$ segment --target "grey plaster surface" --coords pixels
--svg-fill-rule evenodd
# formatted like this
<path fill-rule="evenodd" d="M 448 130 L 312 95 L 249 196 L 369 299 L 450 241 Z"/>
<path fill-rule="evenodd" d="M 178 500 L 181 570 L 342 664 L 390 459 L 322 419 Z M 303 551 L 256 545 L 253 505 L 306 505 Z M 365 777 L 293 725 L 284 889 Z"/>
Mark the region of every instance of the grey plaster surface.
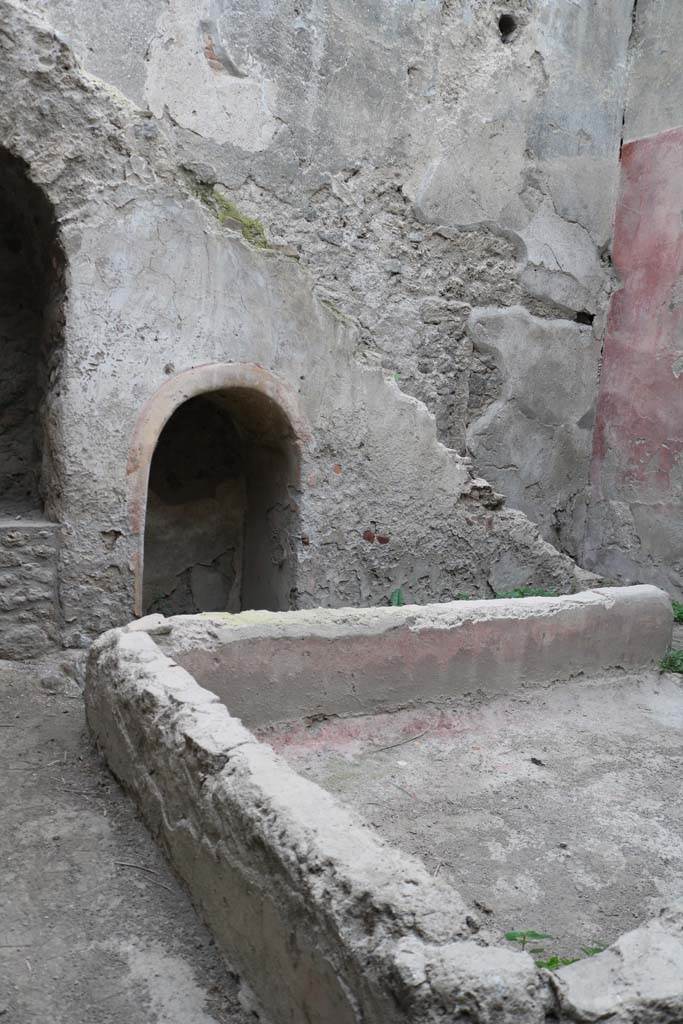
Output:
<path fill-rule="evenodd" d="M 683 80 L 679 72 L 678 56 L 683 42 L 683 25 L 679 5 L 668 0 L 638 0 L 632 40 L 627 101 L 625 113 L 624 141 L 628 142 L 680 126 L 683 119 L 681 112 L 683 101 Z"/>
<path fill-rule="evenodd" d="M 126 632 L 148 632 L 164 652 L 215 695 L 249 727 L 291 719 L 368 714 L 430 704 L 447 709 L 469 694 L 502 694 L 521 684 L 559 680 L 618 668 L 633 671 L 658 665 L 671 641 L 672 615 L 670 602 L 665 592 L 649 586 L 589 590 L 573 595 L 485 601 L 460 601 L 422 606 L 330 609 L 284 612 L 250 611 L 235 615 L 149 616 L 128 625 Z"/>
<path fill-rule="evenodd" d="M 447 600 L 459 591 L 483 596 L 523 584 L 575 590 L 574 567 L 543 544 L 533 524 L 489 495 L 471 501 L 478 459 L 516 506 L 539 520 L 544 536 L 571 555 L 581 554 L 597 362 L 614 277 L 609 256 L 630 51 L 662 29 L 649 4 L 633 25 L 633 0 L 533 0 L 509 4 L 517 29 L 503 40 L 498 0 L 414 3 L 203 1 L 128 0 L 119 18 L 83 0 L 3 0 L 2 127 L 7 143 L 54 205 L 68 266 L 64 375 L 50 413 L 51 449 L 61 482 L 48 502 L 52 517 L 66 521 L 59 570 L 64 639 L 72 646 L 131 616 L 135 566 L 142 571 L 129 502 L 128 447 L 141 411 L 167 381 L 204 363 L 256 363 L 275 375 L 299 406 L 310 433 L 299 486 L 291 488 L 302 530 L 287 540 L 299 572 L 290 593 L 292 606 L 381 604 L 398 585 L 413 601 Z M 614 552 L 598 567 L 619 579 L 626 549 L 665 544 L 662 528 L 643 522 L 619 533 Z M 491 308 L 500 322 L 497 351 L 473 350 L 474 330 Z M 520 399 L 521 383 L 543 343 L 546 350 L 533 402 Z M 258 218 L 261 250 L 247 244 L 244 216 Z M 558 400 L 551 421 L 537 391 L 545 388 Z"/>
<path fill-rule="evenodd" d="M 252 375 L 274 381 L 296 411 L 301 477 L 287 492 L 301 525 L 286 538 L 295 570 L 287 601 L 297 607 L 381 604 L 399 585 L 413 602 L 447 600 L 460 590 L 490 596 L 494 590 L 529 584 L 556 590 L 576 590 L 585 579 L 571 560 L 543 541 L 535 524 L 483 487 L 473 487 L 470 461 L 440 442 L 434 415 L 366 350 L 358 323 L 328 296 L 316 293 L 314 276 L 293 253 L 276 244 L 265 250 L 246 243 L 237 220 L 218 217 L 210 172 L 197 166 L 202 144 L 192 133 L 186 137 L 167 119 L 136 108 L 115 89 L 85 73 L 56 31 L 13 0 L 1 0 L 2 38 L 0 131 L 54 205 L 68 268 L 69 295 L 65 311 L 63 372 L 51 411 L 51 446 L 63 482 L 48 501 L 51 517 L 65 524 L 58 556 L 63 643 L 79 647 L 102 630 L 130 619 L 144 559 L 140 543 L 146 494 L 131 497 L 131 480 L 145 469 L 130 462 L 132 442 L 144 408 L 158 400 L 163 387 L 208 364 L 250 366 Z M 476 231 L 455 240 L 473 251 L 472 281 L 486 275 L 488 259 Z M 483 231 L 498 248 L 501 231 Z M 183 93 L 193 92 L 187 77 Z"/>
<path fill-rule="evenodd" d="M 419 398 L 435 417 L 439 438 L 451 448 L 478 456 L 496 445 L 499 426 L 480 420 L 481 407 L 503 398 L 497 371 L 473 355 L 466 324 L 472 310 L 521 304 L 540 319 L 552 349 L 564 348 L 577 314 L 595 318 L 591 330 L 599 350 L 609 296 L 615 284 L 608 249 L 618 178 L 633 0 L 538 0 L 429 2 L 320 0 L 272 4 L 257 0 L 126 0 L 120 17 L 95 10 L 89 0 L 30 0 L 30 4 L 61 31 L 88 72 L 111 84 L 153 116 L 149 124 L 173 130 L 179 165 L 261 222 L 272 248 L 294 255 L 310 274 L 309 286 L 324 304 L 355 323 L 355 356 L 381 366 L 404 393 Z M 547 537 L 558 505 L 558 462 L 563 476 L 560 496 L 579 506 L 587 480 L 585 457 L 575 458 L 573 439 L 548 466 L 539 455 L 533 495 L 511 488 L 511 506 L 537 510 Z M 547 426 L 536 409 L 510 405 L 503 429 L 511 435 L 547 435 Z M 568 352 L 560 370 L 568 388 L 597 390 L 597 377 Z M 557 534 L 571 555 L 583 525 L 571 507 Z M 524 367 L 528 352 L 523 336 L 505 364 L 512 378 Z M 527 472 L 528 446 L 510 452 L 508 478 Z M 497 25 L 502 12 L 516 19 L 516 30 L 504 41 Z M 590 425 L 580 437 L 582 453 L 590 439 Z"/>
<path fill-rule="evenodd" d="M 638 675 L 617 674 L 542 687 L 521 688 L 487 702 L 468 700 L 452 711 L 424 710 L 260 729 L 260 738 L 273 744 L 297 771 L 326 788 L 357 810 L 376 832 L 404 850 L 420 857 L 435 876 L 447 878 L 478 911 L 486 925 L 499 933 L 530 928 L 553 936 L 539 943 L 548 955 L 581 956 L 582 946 L 608 946 L 622 932 L 634 929 L 683 894 L 683 805 L 680 782 L 683 759 L 683 677 L 654 672 Z"/>
<path fill-rule="evenodd" d="M 469 422 L 469 445 L 479 471 L 518 508 L 539 523 L 546 538 L 577 556 L 582 546 L 585 499 L 582 486 L 576 484 L 589 478 L 600 351 L 591 328 L 571 322 L 536 318 L 520 307 L 504 311 L 491 309 L 479 311 L 470 318 L 469 332 L 476 354 L 489 361 L 501 382 L 498 397 L 478 416 Z"/>
<path fill-rule="evenodd" d="M 225 967 L 208 932 L 199 923 L 185 891 L 178 884 L 132 806 L 94 752 L 86 732 L 81 691 L 60 672 L 60 658 L 33 664 L 0 662 L 0 863 L 0 1019 L 7 1024 L 200 1024 L 247 1024 L 255 1018 L 240 1005 L 237 984 Z"/>

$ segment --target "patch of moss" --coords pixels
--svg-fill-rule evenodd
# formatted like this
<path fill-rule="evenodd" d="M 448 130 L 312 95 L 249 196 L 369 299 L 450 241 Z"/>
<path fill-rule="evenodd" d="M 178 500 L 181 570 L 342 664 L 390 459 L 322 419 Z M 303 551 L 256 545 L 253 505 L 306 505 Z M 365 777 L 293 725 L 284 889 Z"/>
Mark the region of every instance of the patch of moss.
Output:
<path fill-rule="evenodd" d="M 194 181 L 191 186 L 194 193 L 214 214 L 221 225 L 231 221 L 235 222 L 240 225 L 241 232 L 246 241 L 256 248 L 265 249 L 269 247 L 264 228 L 259 220 L 248 216 L 241 212 L 235 204 L 217 191 L 216 187 L 204 182 Z"/>

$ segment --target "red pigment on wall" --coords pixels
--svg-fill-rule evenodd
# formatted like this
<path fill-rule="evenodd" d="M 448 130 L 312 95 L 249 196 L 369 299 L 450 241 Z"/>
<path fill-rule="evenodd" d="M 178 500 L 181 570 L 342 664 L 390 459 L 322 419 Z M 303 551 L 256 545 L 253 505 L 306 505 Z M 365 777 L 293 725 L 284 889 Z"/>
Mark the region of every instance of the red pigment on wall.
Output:
<path fill-rule="evenodd" d="M 613 295 L 608 320 L 594 438 L 592 481 L 598 496 L 653 504 L 671 495 L 671 472 L 683 448 L 683 367 L 679 365 L 683 351 L 683 281 L 683 129 L 677 129 L 627 144 L 623 147 L 621 191 L 616 214 L 613 250 L 614 263 L 623 287 Z"/>

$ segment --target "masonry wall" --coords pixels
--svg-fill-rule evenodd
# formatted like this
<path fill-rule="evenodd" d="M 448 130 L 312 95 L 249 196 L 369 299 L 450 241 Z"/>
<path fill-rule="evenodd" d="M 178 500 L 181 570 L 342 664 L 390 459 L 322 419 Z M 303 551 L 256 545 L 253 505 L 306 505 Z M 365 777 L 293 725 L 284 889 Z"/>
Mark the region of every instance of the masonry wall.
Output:
<path fill-rule="evenodd" d="M 543 537 L 614 580 L 652 580 L 675 590 L 681 586 L 681 538 L 677 521 L 679 439 L 670 434 L 681 390 L 666 352 L 676 347 L 675 311 L 660 318 L 669 294 L 675 306 L 677 270 L 673 256 L 662 270 L 672 281 L 650 296 L 636 326 L 623 323 L 635 286 L 624 259 L 641 227 L 618 216 L 614 254 L 611 239 L 619 190 L 622 210 L 650 194 L 641 230 L 652 238 L 659 214 L 672 231 L 677 169 L 668 138 L 664 181 L 646 181 L 637 140 L 679 127 L 675 42 L 680 33 L 675 5 L 662 0 L 576 0 L 441 0 L 356 3 L 309 0 L 303 3 L 129 0 L 115 18 L 81 0 L 32 0 L 64 31 L 86 66 L 175 128 L 182 164 L 190 178 L 259 222 L 270 244 L 291 253 L 308 268 L 317 297 L 356 323 L 355 355 L 392 375 L 401 391 L 422 400 L 435 416 L 439 440 L 474 459 L 475 470 L 541 527 Z M 593 436 L 604 343 L 605 359 L 597 430 Z M 630 418 L 625 409 L 642 405 L 647 392 L 651 407 Z M 625 175 L 620 187 L 621 142 Z"/>
<path fill-rule="evenodd" d="M 654 578 L 674 589 L 679 557 L 668 482 L 655 481 L 665 497 L 622 497 L 633 476 L 599 466 L 610 370 L 608 333 L 598 431 L 593 433 L 604 329 L 610 295 L 618 282 L 610 261 L 610 236 L 617 191 L 629 48 L 662 30 L 652 5 L 640 5 L 634 37 L 631 0 L 515 3 L 277 4 L 127 4 L 115 17 L 77 0 L 32 3 L 69 37 L 87 70 L 120 88 L 122 95 L 82 75 L 67 47 L 11 0 L 2 0 L 10 30 L 3 39 L 4 138 L 55 206 L 68 261 L 64 375 L 51 391 L 49 456 L 63 479 L 53 508 L 65 525 L 59 572 L 65 643 L 77 643 L 132 614 L 137 551 L 126 465 L 139 412 L 167 381 L 203 363 L 260 365 L 282 383 L 307 424 L 299 483 L 289 495 L 297 510 L 295 603 L 301 606 L 383 603 L 398 585 L 412 601 L 445 600 L 460 592 L 487 595 L 526 583 L 570 590 L 586 580 L 547 540 L 615 578 Z M 658 109 L 650 94 L 634 72 L 627 111 Z M 665 378 L 654 375 L 647 388 L 655 405 Z M 626 503 L 633 525 L 609 524 Z M 497 489 L 529 517 L 502 507 Z M 515 20 L 511 31 L 500 31 L 502 13 Z M 653 443 L 673 447 L 656 426 Z M 620 383 L 622 406 L 634 394 Z"/>
<path fill-rule="evenodd" d="M 32 658 L 47 653 L 59 642 L 61 627 L 58 593 L 58 569 L 59 527 L 41 522 L 32 523 L 24 521 L 20 524 L 0 519 L 0 658 Z"/>
<path fill-rule="evenodd" d="M 287 551 L 273 556 L 281 567 L 294 566 L 286 598 L 299 607 L 385 604 L 396 586 L 413 602 L 446 600 L 461 591 L 486 595 L 528 583 L 560 590 L 579 589 L 593 579 L 542 539 L 531 520 L 508 508 L 484 481 L 473 479 L 469 462 L 438 439 L 434 417 L 424 404 L 401 389 L 394 375 L 367 354 L 358 325 L 316 294 L 316 280 L 291 252 L 264 243 L 260 226 L 247 220 L 189 165 L 188 137 L 168 120 L 132 106 L 122 95 L 82 73 L 67 45 L 15 0 L 0 0 L 3 23 L 0 68 L 0 130 L 9 150 L 27 162 L 31 177 L 53 204 L 67 264 L 63 371 L 52 393 L 50 442 L 54 461 L 64 476 L 60 494 L 59 607 L 64 645 L 81 645 L 110 625 L 130 620 L 141 571 L 139 469 L 133 443 L 142 415 L 167 384 L 177 389 L 178 402 L 189 396 L 185 383 L 195 372 L 217 379 L 229 369 L 245 395 L 283 395 L 299 454 L 298 478 L 287 483 L 287 501 L 298 531 L 288 530 Z"/>
<path fill-rule="evenodd" d="M 609 295 L 615 284 L 608 252 L 616 192 L 633 1 L 495 0 L 374 0 L 365 4 L 324 0 L 270 4 L 262 0 L 128 1 L 115 17 L 83 0 L 31 0 L 65 33 L 88 70 L 117 86 L 126 96 L 176 127 L 181 162 L 195 181 L 213 185 L 244 214 L 259 219 L 271 244 L 283 247 L 308 268 L 316 295 L 357 324 L 356 356 L 382 366 L 403 392 L 424 401 L 436 418 L 439 440 L 462 454 L 471 453 L 478 473 L 541 526 L 543 537 L 577 557 L 582 547 L 600 350 Z M 543 390 L 512 397 L 510 386 L 541 353 Z M 512 20 L 513 30 L 499 26 L 502 14 Z"/>
<path fill-rule="evenodd" d="M 647 579 L 679 594 L 683 583 L 683 227 L 680 215 L 683 208 L 683 85 L 677 64 L 683 37 L 679 7 L 664 0 L 639 0 L 633 41 L 632 60 L 621 163 L 621 182 L 614 229 L 614 263 L 621 284 L 610 305 L 592 460 L 592 492 L 585 548 L 585 563 L 608 575 L 629 581 Z"/>

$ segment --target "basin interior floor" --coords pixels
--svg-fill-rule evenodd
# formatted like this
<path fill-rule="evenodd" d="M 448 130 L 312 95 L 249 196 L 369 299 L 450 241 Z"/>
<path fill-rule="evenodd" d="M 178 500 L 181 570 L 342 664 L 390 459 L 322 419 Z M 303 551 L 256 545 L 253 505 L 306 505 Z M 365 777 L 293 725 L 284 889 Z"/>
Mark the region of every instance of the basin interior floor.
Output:
<path fill-rule="evenodd" d="M 449 879 L 489 927 L 501 933 L 532 929 L 553 936 L 539 943 L 546 955 L 581 956 L 583 947 L 604 946 L 656 913 L 665 903 L 683 895 L 683 677 L 655 672 L 638 676 L 621 674 L 528 688 L 487 700 L 470 698 L 449 711 L 431 707 L 385 714 L 270 727 L 259 732 L 298 771 L 355 807 L 367 824 L 396 846 L 420 857 L 432 873 Z"/>
<path fill-rule="evenodd" d="M 170 872 L 161 853 L 135 813 L 134 806 L 100 762 L 86 734 L 81 690 L 61 672 L 59 658 L 34 665 L 0 662 L 0 865 L 0 1023 L 5 1024 L 242 1024 L 256 1020 L 244 1003 L 235 978 L 227 971 L 207 930 L 199 923 L 187 895 Z"/>

